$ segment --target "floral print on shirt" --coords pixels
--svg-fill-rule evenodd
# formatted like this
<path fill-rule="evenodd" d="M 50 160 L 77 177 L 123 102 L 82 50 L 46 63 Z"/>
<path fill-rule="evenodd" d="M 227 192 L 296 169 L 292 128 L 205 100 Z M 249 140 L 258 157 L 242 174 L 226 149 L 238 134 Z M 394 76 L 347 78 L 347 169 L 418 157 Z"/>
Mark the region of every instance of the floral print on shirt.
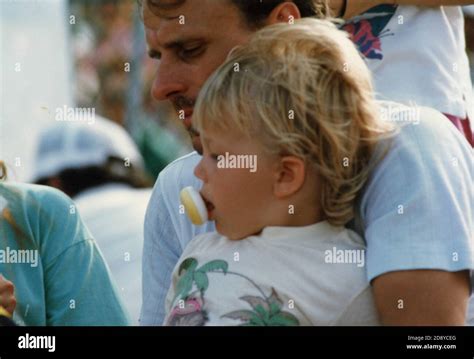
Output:
<path fill-rule="evenodd" d="M 206 263 L 199 267 L 196 259 L 191 257 L 184 260 L 179 267 L 178 273 L 180 276 L 176 286 L 176 292 L 173 302 L 174 305 L 167 320 L 166 325 L 179 326 L 204 326 L 208 320 L 208 314 L 206 308 L 205 294 L 209 284 L 208 273 L 218 273 L 224 275 L 234 275 L 239 276 L 250 282 L 261 294 L 260 296 L 245 295 L 239 298 L 248 305 L 247 306 L 223 315 L 220 317 L 236 320 L 241 326 L 295 326 L 299 325 L 298 319 L 292 314 L 283 310 L 283 302 L 279 297 L 276 290 L 272 287 L 270 295 L 265 295 L 261 287 L 256 284 L 252 279 L 240 273 L 229 271 L 229 267 L 227 262 L 223 260 L 214 260 Z"/>

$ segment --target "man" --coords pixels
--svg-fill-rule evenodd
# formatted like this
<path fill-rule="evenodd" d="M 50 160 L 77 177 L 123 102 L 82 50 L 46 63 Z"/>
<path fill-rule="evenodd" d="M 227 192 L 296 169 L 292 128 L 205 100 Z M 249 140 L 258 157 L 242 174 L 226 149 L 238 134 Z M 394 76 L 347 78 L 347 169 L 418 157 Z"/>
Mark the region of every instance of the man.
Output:
<path fill-rule="evenodd" d="M 460 324 L 464 322 L 469 286 L 468 270 L 472 269 L 472 255 L 469 240 L 472 214 L 469 184 L 473 177 L 467 162 L 471 154 L 468 145 L 446 120 L 446 127 L 432 127 L 429 121 L 420 121 L 420 126 L 408 125 L 397 137 L 388 155 L 375 171 L 357 209 L 364 225 L 353 227 L 367 239 L 367 273 L 373 287 L 375 299 L 382 322 L 386 324 Z M 324 15 L 326 9 L 321 1 L 277 1 L 251 2 L 244 0 L 158 0 L 143 5 L 143 14 L 150 57 L 160 59 L 152 92 L 156 100 L 170 100 L 182 117 L 197 152 L 202 150 L 199 135 L 192 125 L 193 107 L 200 88 L 209 76 L 226 58 L 231 49 L 246 42 L 259 27 L 279 22 L 290 22 L 302 16 Z M 141 318 L 141 325 L 161 325 L 164 314 L 164 301 L 170 282 L 170 275 L 184 247 L 195 235 L 214 230 L 212 222 L 200 227 L 193 227 L 180 210 L 179 191 L 189 185 L 200 188 L 201 182 L 193 176 L 193 170 L 201 157 L 196 153 L 192 153 L 174 162 L 163 171 L 157 181 L 146 215 L 143 269 L 143 304 Z M 425 306 L 411 306 L 413 298 L 422 296 Z M 439 116 L 433 111 L 423 111 L 423 116 Z"/>

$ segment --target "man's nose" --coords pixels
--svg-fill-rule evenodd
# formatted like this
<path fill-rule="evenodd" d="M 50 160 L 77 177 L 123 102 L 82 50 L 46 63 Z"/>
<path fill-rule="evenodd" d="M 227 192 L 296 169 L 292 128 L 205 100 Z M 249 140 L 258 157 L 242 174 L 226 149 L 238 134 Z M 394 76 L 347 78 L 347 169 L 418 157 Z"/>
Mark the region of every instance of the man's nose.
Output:
<path fill-rule="evenodd" d="M 183 93 L 185 93 L 187 89 L 185 84 L 180 81 L 175 71 L 172 71 L 171 67 L 166 65 L 166 63 L 160 63 L 158 67 L 151 91 L 152 96 L 155 100 L 159 101 L 168 100 L 177 95 Z"/>

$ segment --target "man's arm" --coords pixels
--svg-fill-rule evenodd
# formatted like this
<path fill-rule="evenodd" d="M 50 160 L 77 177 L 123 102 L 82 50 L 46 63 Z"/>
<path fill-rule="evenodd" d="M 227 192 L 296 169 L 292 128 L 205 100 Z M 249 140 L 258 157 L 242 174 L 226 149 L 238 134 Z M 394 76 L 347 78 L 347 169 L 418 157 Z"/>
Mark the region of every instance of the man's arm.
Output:
<path fill-rule="evenodd" d="M 347 5 L 344 17 L 344 19 L 349 19 L 368 10 L 373 7 L 383 4 L 425 6 L 447 6 L 470 5 L 474 4 L 474 0 L 347 0 Z M 329 5 L 332 11 L 333 16 L 339 16 L 345 0 L 329 0 Z"/>
<path fill-rule="evenodd" d="M 170 210 L 166 205 L 163 189 L 163 177 L 166 172 L 162 172 L 156 183 L 145 215 L 144 234 L 144 244 L 142 266 L 142 306 L 140 320 L 140 325 L 149 326 L 153 325 L 157 326 L 162 325 L 165 315 L 165 300 L 170 284 L 172 271 L 180 256 L 181 252 L 177 233 L 174 229 L 170 215 Z"/>
<path fill-rule="evenodd" d="M 398 134 L 389 142 L 391 146 L 385 157 L 373 171 L 364 191 L 359 209 L 364 226 L 363 233 L 367 244 L 366 263 L 367 275 L 374 288 L 374 296 L 382 322 L 388 324 L 447 324 L 461 323 L 465 314 L 465 301 L 469 291 L 469 284 L 466 278 L 468 270 L 474 270 L 472 237 L 473 195 L 472 150 L 467 142 L 442 115 L 431 109 L 419 108 L 419 123 L 400 126 Z"/>
<path fill-rule="evenodd" d="M 0 307 L 2 307 L 12 315 L 15 309 L 16 305 L 16 299 L 14 295 L 14 287 L 13 283 L 4 278 L 0 273 Z"/>
<path fill-rule="evenodd" d="M 388 273 L 375 278 L 372 283 L 375 301 L 382 324 L 391 325 L 464 325 L 466 320 L 467 303 L 469 296 L 469 271 L 450 272 L 434 270 L 408 270 Z"/>
<path fill-rule="evenodd" d="M 182 188 L 189 186 L 199 188 L 203 185 L 193 172 L 195 167 L 201 158 L 198 154 L 194 152 L 175 161 L 166 167 L 160 174 L 156 183 L 145 215 L 144 242 L 142 269 L 143 300 L 140 325 L 162 325 L 165 317 L 165 306 L 166 298 L 171 282 L 171 275 L 185 247 L 198 234 L 215 231 L 214 222 L 208 222 L 204 225 L 197 227 L 192 224 L 180 209 L 180 201 L 179 196 Z"/>

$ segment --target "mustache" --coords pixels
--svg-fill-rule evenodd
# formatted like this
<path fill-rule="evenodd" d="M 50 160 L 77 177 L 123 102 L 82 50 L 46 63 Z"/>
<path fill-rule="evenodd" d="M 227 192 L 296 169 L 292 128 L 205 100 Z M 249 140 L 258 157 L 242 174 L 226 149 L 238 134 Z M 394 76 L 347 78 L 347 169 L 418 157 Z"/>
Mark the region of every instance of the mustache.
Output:
<path fill-rule="evenodd" d="M 192 108 L 195 106 L 196 101 L 197 100 L 182 96 L 178 96 L 172 100 L 174 106 L 178 111 L 183 109 Z"/>

